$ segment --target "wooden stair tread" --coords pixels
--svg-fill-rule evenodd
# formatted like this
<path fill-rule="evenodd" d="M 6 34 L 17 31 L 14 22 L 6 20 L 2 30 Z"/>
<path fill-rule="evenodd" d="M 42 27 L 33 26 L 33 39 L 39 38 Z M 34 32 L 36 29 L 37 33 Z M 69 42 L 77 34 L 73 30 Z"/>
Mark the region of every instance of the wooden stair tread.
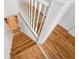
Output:
<path fill-rule="evenodd" d="M 18 45 L 16 44 L 20 44 L 22 42 L 31 40 L 33 39 L 31 39 L 24 34 L 25 33 L 20 32 L 20 33 L 14 36 L 12 44 L 12 47 Z"/>
<path fill-rule="evenodd" d="M 21 42 L 28 41 L 26 40 L 20 40 L 22 41 L 18 41 L 17 43 L 14 42 L 12 46 L 13 47 L 21 43 Z"/>
<path fill-rule="evenodd" d="M 18 42 L 19 41 L 28 39 L 28 38 L 24 33 L 20 32 L 16 35 L 14 35 L 13 40 L 14 42 Z M 22 38 L 22 39 L 21 40 L 21 38 Z"/>
<path fill-rule="evenodd" d="M 12 50 L 14 50 L 18 48 L 31 42 L 31 40 L 26 41 L 28 40 L 24 41 L 25 42 L 20 42 L 20 44 L 18 44 L 12 47 Z"/>
<path fill-rule="evenodd" d="M 25 39 L 25 41 L 23 37 L 22 40 L 20 40 L 17 42 L 14 41 L 13 46 L 14 47 L 19 44 L 24 42 L 33 41 L 29 39 Z"/>
<path fill-rule="evenodd" d="M 12 59 L 46 59 L 46 58 L 42 52 L 41 51 L 39 47 L 37 47 L 39 46 L 35 44 L 35 45 L 31 47 L 26 50 L 25 50 L 21 53 L 20 53 L 17 55 L 12 57 Z"/>
<path fill-rule="evenodd" d="M 11 55 L 13 56 L 18 54 L 29 48 L 35 44 L 33 41 L 31 42 L 27 43 L 29 44 L 24 45 L 19 48 L 18 48 L 13 51 L 12 51 Z"/>

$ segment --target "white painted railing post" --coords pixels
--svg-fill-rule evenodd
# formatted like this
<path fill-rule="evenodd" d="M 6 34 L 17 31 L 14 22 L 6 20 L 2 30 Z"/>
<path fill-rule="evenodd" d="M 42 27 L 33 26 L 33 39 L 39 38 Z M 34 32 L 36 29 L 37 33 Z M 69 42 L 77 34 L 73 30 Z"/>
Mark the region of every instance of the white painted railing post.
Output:
<path fill-rule="evenodd" d="M 39 26 L 38 37 L 40 35 L 42 26 L 43 26 L 45 20 L 47 9 L 48 8 L 44 7 L 43 15 L 41 21 L 40 28 Z"/>
<path fill-rule="evenodd" d="M 38 24 L 40 15 L 41 10 L 42 6 L 41 3 L 39 3 L 38 14 L 37 18 L 36 27 L 35 31 L 37 31 Z"/>
<path fill-rule="evenodd" d="M 35 22 L 36 16 L 35 18 L 36 14 L 36 10 L 37 6 L 37 1 L 35 1 L 35 5 L 33 6 L 35 6 L 34 11 L 34 16 L 33 21 L 34 19 L 33 24 L 33 30 L 35 26 Z"/>

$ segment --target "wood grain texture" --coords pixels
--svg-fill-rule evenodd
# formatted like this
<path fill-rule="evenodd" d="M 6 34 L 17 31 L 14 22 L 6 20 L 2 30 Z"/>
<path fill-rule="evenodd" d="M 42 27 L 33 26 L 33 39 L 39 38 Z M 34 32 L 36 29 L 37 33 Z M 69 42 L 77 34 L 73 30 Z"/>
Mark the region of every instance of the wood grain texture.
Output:
<path fill-rule="evenodd" d="M 17 55 L 14 57 L 12 58 L 15 59 L 46 59 L 46 58 L 37 45 L 32 46 L 31 48 L 29 48 L 21 53 Z"/>
<path fill-rule="evenodd" d="M 32 39 L 28 37 L 28 36 L 21 32 L 19 32 L 19 33 L 13 36 L 12 46 L 11 51 L 11 55 L 12 57 L 19 54 L 20 53 L 29 48 L 33 46 L 34 44 L 35 46 L 35 42 L 33 41 L 32 40 Z"/>
<path fill-rule="evenodd" d="M 49 59 L 75 59 L 75 38 L 70 35 L 66 30 L 61 27 L 62 26 L 57 25 L 57 27 L 55 29 L 48 38 L 46 42 L 42 45 L 40 46 L 43 48 Z"/>

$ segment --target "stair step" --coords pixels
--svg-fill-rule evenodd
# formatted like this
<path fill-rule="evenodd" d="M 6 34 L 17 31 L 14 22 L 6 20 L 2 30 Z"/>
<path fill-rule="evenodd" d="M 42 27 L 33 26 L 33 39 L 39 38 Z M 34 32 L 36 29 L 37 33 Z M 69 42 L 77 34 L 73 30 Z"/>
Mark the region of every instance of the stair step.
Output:
<path fill-rule="evenodd" d="M 14 46 L 13 45 L 12 51 L 20 47 L 22 47 L 22 46 L 27 44 L 33 40 L 29 40 L 29 39 L 25 41 L 20 43 L 21 44 L 18 44 Z"/>
<path fill-rule="evenodd" d="M 24 33 L 20 33 L 16 35 L 15 35 L 13 39 L 12 47 L 13 47 L 18 44 L 20 44 L 20 43 L 25 41 L 29 39 L 30 40 L 32 40 L 28 38 L 30 37 L 27 37 Z"/>
<path fill-rule="evenodd" d="M 14 40 L 13 47 L 16 45 L 20 44 L 20 43 L 25 41 L 29 41 L 31 39 L 27 39 L 24 37 L 25 38 L 21 38 L 19 41 L 15 42 Z"/>
<path fill-rule="evenodd" d="M 18 41 L 22 39 L 20 38 L 26 37 L 27 39 L 27 36 L 23 33 L 21 32 L 19 33 L 15 35 L 14 34 L 13 41 L 17 42 Z"/>
<path fill-rule="evenodd" d="M 21 43 L 22 42 L 27 41 L 25 40 L 21 39 L 23 40 L 17 42 L 17 43 L 14 42 L 12 46 L 13 47 Z"/>
<path fill-rule="evenodd" d="M 31 47 L 36 43 L 32 42 L 34 41 L 27 43 L 29 44 L 23 45 L 22 47 L 15 49 L 17 50 L 12 51 L 11 56 L 14 56 L 18 54 Z"/>

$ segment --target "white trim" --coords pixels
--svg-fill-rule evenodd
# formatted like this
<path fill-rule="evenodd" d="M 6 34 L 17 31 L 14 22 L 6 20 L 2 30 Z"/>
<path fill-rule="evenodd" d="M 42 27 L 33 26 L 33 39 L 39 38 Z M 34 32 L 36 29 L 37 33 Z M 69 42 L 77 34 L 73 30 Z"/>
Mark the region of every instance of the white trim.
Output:
<path fill-rule="evenodd" d="M 48 57 L 41 46 L 37 43 L 38 46 L 46 58 L 46 59 L 50 59 Z"/>

